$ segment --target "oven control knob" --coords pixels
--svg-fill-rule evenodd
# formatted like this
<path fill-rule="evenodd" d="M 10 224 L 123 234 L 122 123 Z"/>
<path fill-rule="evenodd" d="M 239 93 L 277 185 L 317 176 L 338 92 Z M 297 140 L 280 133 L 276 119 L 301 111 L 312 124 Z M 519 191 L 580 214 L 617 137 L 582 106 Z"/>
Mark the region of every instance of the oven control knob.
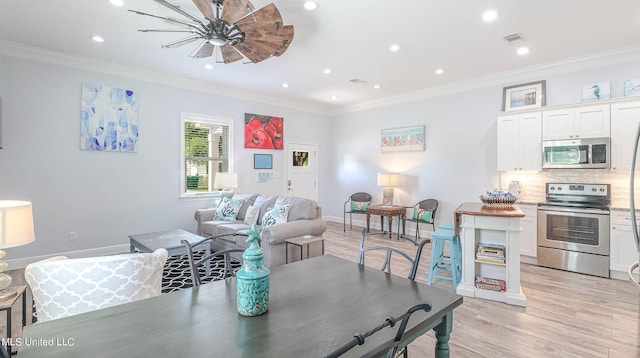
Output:
<path fill-rule="evenodd" d="M 553 187 L 550 187 L 550 190 L 553 190 L 551 191 L 555 190 L 555 187 L 551 186 Z"/>
<path fill-rule="evenodd" d="M 600 188 L 600 192 L 604 192 L 606 190 L 604 188 Z"/>
<path fill-rule="evenodd" d="M 592 191 L 595 192 L 598 190 L 596 188 L 592 188 Z"/>
<path fill-rule="evenodd" d="M 561 191 L 562 189 L 562 187 L 558 187 L 557 190 Z"/>

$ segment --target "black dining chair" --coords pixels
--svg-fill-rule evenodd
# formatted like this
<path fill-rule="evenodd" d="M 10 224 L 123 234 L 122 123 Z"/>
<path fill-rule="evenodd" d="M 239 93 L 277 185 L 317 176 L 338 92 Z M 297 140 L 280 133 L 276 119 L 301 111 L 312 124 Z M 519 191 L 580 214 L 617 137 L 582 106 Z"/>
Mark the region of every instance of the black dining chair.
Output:
<path fill-rule="evenodd" d="M 245 237 L 249 235 L 235 233 L 206 238 L 195 243 L 191 243 L 186 240 L 181 240 L 182 244 L 186 246 L 193 285 L 198 286 L 207 281 L 226 278 L 235 275 L 235 271 L 240 268 L 239 259 L 244 251 L 244 249 L 230 249 L 214 252 L 208 255 L 204 254 L 200 258 L 197 252 L 196 247 L 204 243 L 210 245 L 214 240 L 240 236 Z M 219 274 L 215 277 L 210 276 L 212 269 Z M 219 268 L 220 264 L 223 265 L 221 275 Z M 232 262 L 236 263 L 235 268 Z M 237 257 L 234 258 L 232 254 Z"/>
<path fill-rule="evenodd" d="M 433 231 L 435 231 L 435 222 L 436 212 L 438 208 L 439 202 L 435 199 L 426 199 L 419 202 L 411 207 L 407 207 L 407 209 L 412 209 L 411 216 L 408 215 L 402 219 L 403 221 L 403 229 L 405 226 L 407 221 L 416 223 L 416 242 L 420 242 L 420 224 L 426 224 L 431 225 Z M 403 235 L 405 234 L 403 231 Z"/>
<path fill-rule="evenodd" d="M 325 356 L 325 358 L 335 358 L 341 356 L 356 346 L 365 344 L 367 338 L 386 327 L 394 327 L 398 322 L 400 322 L 393 341 L 388 347 L 387 358 L 395 358 L 399 352 L 398 350 L 409 320 L 412 314 L 418 311 L 422 311 L 429 312 L 431 309 L 431 305 L 427 303 L 420 303 L 411 307 L 403 314 L 396 318 L 389 316 L 384 319 L 384 322 L 369 330 L 364 333 L 357 331 L 354 334 L 352 339 Z M 401 353 L 407 358 L 407 351 L 405 346 Z"/>
<path fill-rule="evenodd" d="M 347 232 L 346 231 L 346 215 L 349 214 L 350 224 L 350 230 L 352 227 L 352 214 L 359 214 L 361 215 L 366 214 L 366 207 L 371 204 L 372 197 L 369 193 L 363 192 L 358 192 L 351 195 L 344 204 L 343 223 L 343 231 Z"/>

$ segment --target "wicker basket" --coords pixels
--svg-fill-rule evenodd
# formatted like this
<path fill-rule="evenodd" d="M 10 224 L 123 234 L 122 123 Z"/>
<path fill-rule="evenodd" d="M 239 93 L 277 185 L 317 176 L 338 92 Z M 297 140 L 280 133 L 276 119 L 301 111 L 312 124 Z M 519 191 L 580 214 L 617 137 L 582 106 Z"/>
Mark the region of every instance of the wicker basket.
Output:
<path fill-rule="evenodd" d="M 515 197 L 496 197 L 498 196 L 487 197 L 483 195 L 480 195 L 480 199 L 484 205 L 490 206 L 493 207 L 510 207 L 516 202 L 517 198 Z"/>

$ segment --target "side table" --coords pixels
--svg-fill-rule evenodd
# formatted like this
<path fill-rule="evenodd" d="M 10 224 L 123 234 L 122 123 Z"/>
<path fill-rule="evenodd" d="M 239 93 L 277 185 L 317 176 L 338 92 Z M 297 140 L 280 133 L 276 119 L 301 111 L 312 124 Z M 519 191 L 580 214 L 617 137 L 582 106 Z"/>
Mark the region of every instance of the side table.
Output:
<path fill-rule="evenodd" d="M 0 301 L 0 311 L 6 311 L 6 319 L 7 341 L 7 351 L 10 355 L 16 353 L 12 351 L 13 342 L 12 335 L 12 308 L 16 301 L 20 298 L 22 298 L 22 327 L 28 323 L 27 318 L 26 292 L 27 286 L 22 284 L 21 286 L 13 287 L 17 292 L 17 293 Z"/>
<path fill-rule="evenodd" d="M 392 225 L 393 217 L 398 216 L 399 219 L 398 224 L 398 239 L 400 236 L 400 223 L 402 222 L 404 233 L 404 220 L 402 220 L 406 214 L 406 209 L 404 206 L 390 205 L 375 205 L 366 207 L 366 218 L 367 232 L 369 232 L 370 226 L 370 215 L 379 215 L 381 219 L 381 231 L 385 232 L 384 231 L 384 217 L 388 217 L 389 227 L 389 238 L 393 237 L 392 236 Z"/>
<path fill-rule="evenodd" d="M 300 248 L 300 259 L 302 260 L 304 259 L 303 254 L 303 248 L 306 244 L 307 250 L 307 258 L 309 258 L 309 244 L 320 241 L 322 244 L 322 255 L 324 255 L 324 238 L 316 236 L 301 236 L 299 237 L 291 238 L 285 240 L 285 264 L 289 263 L 288 262 L 288 246 L 289 244 L 301 247 Z"/>

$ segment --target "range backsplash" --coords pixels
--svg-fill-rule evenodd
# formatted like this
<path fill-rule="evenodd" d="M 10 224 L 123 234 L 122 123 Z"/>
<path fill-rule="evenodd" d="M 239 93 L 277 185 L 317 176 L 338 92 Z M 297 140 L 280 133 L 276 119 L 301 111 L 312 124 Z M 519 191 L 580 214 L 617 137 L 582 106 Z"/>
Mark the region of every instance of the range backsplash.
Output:
<path fill-rule="evenodd" d="M 500 188 L 508 192 L 511 181 L 518 181 L 520 185 L 521 193 L 518 201 L 534 203 L 545 200 L 545 185 L 547 182 L 570 183 L 601 184 L 611 184 L 611 206 L 614 208 L 629 208 L 629 173 L 616 173 L 606 169 L 575 169 L 569 170 L 557 169 L 538 172 L 501 172 L 501 179 Z M 640 173 L 636 173 L 636 186 L 635 193 L 637 206 L 640 206 Z"/>

